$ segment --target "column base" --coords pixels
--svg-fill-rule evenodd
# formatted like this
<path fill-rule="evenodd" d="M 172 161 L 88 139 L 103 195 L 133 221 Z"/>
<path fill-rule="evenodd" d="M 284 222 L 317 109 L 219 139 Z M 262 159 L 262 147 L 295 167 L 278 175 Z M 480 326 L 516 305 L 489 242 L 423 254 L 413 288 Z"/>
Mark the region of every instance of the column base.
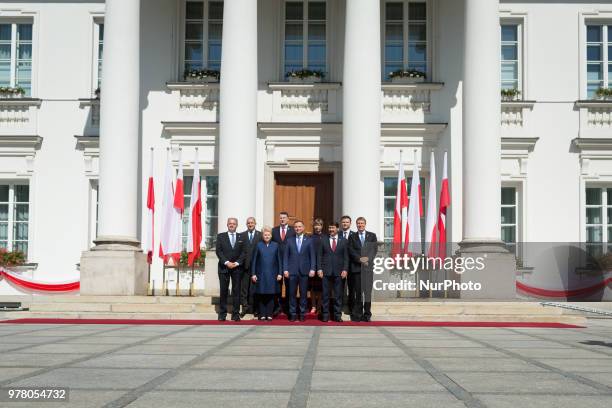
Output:
<path fill-rule="evenodd" d="M 148 283 L 148 266 L 145 254 L 141 251 L 139 241 L 124 237 L 101 237 L 95 241 L 96 246 L 89 250 L 82 253 L 80 265 L 80 295 L 147 295 Z"/>
<path fill-rule="evenodd" d="M 473 269 L 460 274 L 456 275 L 456 280 L 462 283 L 481 283 L 481 290 L 461 290 L 458 296 L 463 299 L 480 299 L 511 300 L 516 299 L 516 260 L 515 255 L 507 250 L 503 241 L 493 240 L 463 240 L 459 245 L 458 255 L 465 258 L 482 258 L 484 266 L 481 270 Z"/>

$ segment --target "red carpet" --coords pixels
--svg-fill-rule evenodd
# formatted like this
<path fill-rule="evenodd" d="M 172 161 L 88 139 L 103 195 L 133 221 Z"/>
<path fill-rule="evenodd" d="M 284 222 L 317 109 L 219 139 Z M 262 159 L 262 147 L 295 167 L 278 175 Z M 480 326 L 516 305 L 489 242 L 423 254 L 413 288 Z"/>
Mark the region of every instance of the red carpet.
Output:
<path fill-rule="evenodd" d="M 0 321 L 0 323 L 17 324 L 109 324 L 144 325 L 247 325 L 270 326 L 341 326 L 364 327 L 511 327 L 534 328 L 585 328 L 581 326 L 560 323 L 540 322 L 460 322 L 428 321 L 387 321 L 355 322 L 345 321 L 341 323 L 333 322 L 323 322 L 314 318 L 309 318 L 304 322 L 290 322 L 285 318 L 281 317 L 271 321 L 245 320 L 234 322 L 230 320 L 223 322 L 215 320 L 155 320 L 133 319 L 70 319 L 48 318 L 28 318 Z"/>

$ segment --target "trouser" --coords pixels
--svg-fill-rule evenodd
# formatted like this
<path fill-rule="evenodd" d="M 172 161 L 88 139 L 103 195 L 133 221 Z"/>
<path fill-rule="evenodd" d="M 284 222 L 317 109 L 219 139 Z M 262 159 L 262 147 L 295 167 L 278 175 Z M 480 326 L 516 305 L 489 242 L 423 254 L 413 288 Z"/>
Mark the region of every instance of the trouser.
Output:
<path fill-rule="evenodd" d="M 362 317 L 371 318 L 371 304 L 372 290 L 373 276 L 371 271 L 365 272 L 361 273 L 355 273 L 351 274 L 350 278 L 352 282 L 355 294 L 353 308 L 350 316 L 354 319 L 361 319 Z"/>
<path fill-rule="evenodd" d="M 272 317 L 273 313 L 274 301 L 275 294 L 258 294 L 259 302 L 259 317 Z"/>
<path fill-rule="evenodd" d="M 352 275 L 349 271 L 349 275 L 346 280 L 346 284 L 348 293 L 347 300 L 347 304 L 349 312 L 350 313 L 352 314 L 354 303 L 355 294 L 353 282 L 351 278 L 349 277 Z"/>
<path fill-rule="evenodd" d="M 324 276 L 322 280 L 322 318 L 325 319 L 329 318 L 329 310 L 330 296 L 332 289 L 334 294 L 333 307 L 333 316 L 336 321 L 342 317 L 342 309 L 343 279 L 339 276 Z"/>
<path fill-rule="evenodd" d="M 282 277 L 281 292 L 277 293 L 274 297 L 274 315 L 277 315 L 284 311 L 285 314 L 289 314 L 289 278 Z M 283 284 L 285 288 L 285 296 L 283 300 L 282 293 L 282 288 Z"/>
<path fill-rule="evenodd" d="M 227 269 L 227 272 L 222 273 L 218 273 L 220 285 L 220 294 L 219 317 L 225 318 L 227 314 L 227 301 L 230 283 L 231 280 L 232 292 L 232 316 L 234 317 L 239 315 L 240 305 L 240 291 L 241 275 L 242 271 L 241 268 L 235 268 L 232 270 Z"/>
<path fill-rule="evenodd" d="M 253 294 L 251 290 L 251 275 L 250 270 L 243 270 L 241 279 L 240 296 L 240 302 L 242 306 L 242 313 L 249 313 L 253 311 Z"/>
<path fill-rule="evenodd" d="M 307 311 L 307 297 L 308 283 L 309 279 L 308 275 L 303 276 L 299 275 L 290 275 L 289 279 L 289 317 L 296 316 L 296 314 L 304 316 Z M 300 297 L 299 310 L 297 303 L 297 290 L 299 286 Z"/>

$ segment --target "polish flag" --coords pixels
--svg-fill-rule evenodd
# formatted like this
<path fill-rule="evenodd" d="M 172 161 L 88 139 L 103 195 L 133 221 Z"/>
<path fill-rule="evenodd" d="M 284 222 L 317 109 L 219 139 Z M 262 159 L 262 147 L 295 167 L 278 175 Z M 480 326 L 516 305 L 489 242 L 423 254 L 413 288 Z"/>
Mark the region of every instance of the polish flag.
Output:
<path fill-rule="evenodd" d="M 415 160 L 412 176 L 411 187 L 408 211 L 408 227 L 406 233 L 404 252 L 410 256 L 417 256 L 421 254 L 422 241 L 421 240 L 421 232 L 420 219 L 423 214 L 422 199 L 418 166 Z"/>
<path fill-rule="evenodd" d="M 450 205 L 450 199 L 447 170 L 447 154 L 446 151 L 444 155 L 443 170 L 442 181 L 440 195 L 440 205 L 437 225 L 438 233 L 438 243 L 439 241 L 438 257 L 445 258 L 447 254 L 446 247 L 447 240 L 446 231 L 446 219 L 447 209 Z"/>
<path fill-rule="evenodd" d="M 167 162 L 165 174 L 164 187 L 162 206 L 162 220 L 159 255 L 166 262 L 172 257 L 176 264 L 180 259 L 181 248 L 182 216 L 182 211 L 174 207 L 175 199 L 175 191 L 173 187 L 173 181 L 175 173 L 171 163 L 170 154 L 168 150 L 167 158 Z M 179 167 L 180 175 L 180 180 L 182 184 L 182 166 Z"/>
<path fill-rule="evenodd" d="M 408 199 L 407 192 L 407 187 L 401 152 L 400 153 L 400 158 L 397 185 L 394 219 L 394 230 L 393 239 L 392 256 L 401 253 L 403 248 L 404 242 L 406 238 L 407 220 Z"/>
<path fill-rule="evenodd" d="M 145 251 L 147 255 L 147 263 L 152 264 L 153 253 L 154 249 L 154 208 L 155 206 L 154 189 L 153 162 L 154 154 L 153 148 L 151 148 L 150 161 L 150 172 L 148 180 L 148 185 L 146 205 L 146 230 L 144 239 Z"/>
<path fill-rule="evenodd" d="M 198 155 L 196 149 L 195 165 L 191 192 L 189 213 L 188 234 L 187 248 L 188 256 L 188 262 L 189 266 L 192 266 L 194 262 L 200 255 L 200 246 L 202 239 L 202 222 L 201 215 L 202 211 L 201 192 L 201 184 L 199 168 Z"/>
<path fill-rule="evenodd" d="M 437 236 L 436 221 L 438 215 L 437 212 L 436 192 L 437 194 L 436 184 L 435 161 L 433 150 L 430 156 L 430 167 L 429 182 L 426 225 L 425 236 L 425 254 L 429 257 L 436 257 Z"/>

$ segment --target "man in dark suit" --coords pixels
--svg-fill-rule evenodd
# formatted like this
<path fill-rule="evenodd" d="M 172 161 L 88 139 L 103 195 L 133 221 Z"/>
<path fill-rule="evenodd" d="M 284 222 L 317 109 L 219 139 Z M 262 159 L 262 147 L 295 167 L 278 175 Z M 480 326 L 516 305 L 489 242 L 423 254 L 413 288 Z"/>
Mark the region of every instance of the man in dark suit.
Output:
<path fill-rule="evenodd" d="M 316 256 L 313 241 L 304 234 L 304 223 L 301 221 L 294 221 L 295 236 L 286 240 L 283 265 L 284 276 L 289 282 L 289 320 L 293 322 L 297 317 L 300 321 L 304 321 L 307 310 L 307 299 L 308 281 L 309 277 L 314 277 L 316 265 Z M 297 292 L 299 286 L 300 300 L 299 309 L 297 306 Z"/>
<path fill-rule="evenodd" d="M 329 236 L 323 236 L 318 250 L 317 263 L 319 266 L 318 274 L 322 281 L 323 294 L 322 307 L 322 321 L 325 322 L 329 321 L 329 309 L 330 293 L 333 287 L 334 299 L 334 312 L 333 321 L 342 322 L 342 306 L 343 280 L 347 278 L 349 264 L 348 251 L 348 240 L 344 239 L 339 239 L 338 232 L 339 226 L 336 221 L 328 226 L 328 230 Z"/>
<path fill-rule="evenodd" d="M 243 317 L 248 313 L 257 313 L 257 309 L 254 304 L 255 303 L 254 294 L 251 288 L 251 275 L 250 266 L 252 258 L 253 250 L 261 239 L 261 232 L 256 229 L 256 221 L 254 217 L 248 217 L 246 223 L 247 230 L 241 233 L 240 236 L 245 243 L 246 247 L 245 254 L 245 258 L 241 281 L 241 293 L 240 298 L 242 309 L 240 316 Z"/>
<path fill-rule="evenodd" d="M 245 241 L 236 232 L 238 222 L 236 218 L 228 218 L 227 225 L 228 231 L 218 234 L 216 244 L 216 254 L 218 258 L 218 273 L 220 285 L 220 301 L 218 319 L 220 321 L 225 321 L 227 313 L 227 299 L 231 279 L 233 308 L 232 309 L 232 320 L 236 321 L 240 320 L 239 309 L 240 311 L 240 284 L 242 276 L 242 271 L 245 260 L 246 250 Z"/>
<path fill-rule="evenodd" d="M 354 290 L 353 308 L 351 312 L 351 321 L 362 321 L 369 322 L 371 319 L 371 298 L 373 278 L 373 270 L 372 270 L 374 259 L 377 253 L 378 245 L 376 234 L 366 230 L 366 221 L 364 217 L 360 217 L 356 219 L 357 231 L 353 236 L 349 238 L 349 256 L 351 264 L 351 270 L 349 279 L 351 279 Z"/>
<path fill-rule="evenodd" d="M 289 216 L 287 212 L 281 211 L 279 214 L 279 226 L 274 227 L 272 230 L 272 241 L 278 243 L 281 259 L 282 261 L 284 258 L 284 251 L 286 246 L 287 240 L 295 237 L 295 231 L 289 224 Z M 276 296 L 273 315 L 276 316 L 281 312 L 281 306 L 283 310 L 287 315 L 289 312 L 288 292 L 289 282 L 287 279 L 283 279 L 283 283 L 285 287 L 285 303 L 281 305 L 282 301 L 280 294 Z"/>
<path fill-rule="evenodd" d="M 350 216 L 346 215 L 341 217 L 340 224 L 340 230 L 338 233 L 339 239 L 348 241 L 349 239 L 355 232 L 351 230 L 351 226 L 352 220 Z M 346 303 L 348 307 L 348 311 L 352 314 L 354 294 L 354 290 L 351 279 L 346 278 L 345 283 L 346 288 L 347 289 L 343 288 L 343 295 L 345 295 L 348 289 L 348 294 L 344 303 Z M 351 264 L 349 261 L 349 267 L 348 272 L 350 276 L 350 270 Z"/>

